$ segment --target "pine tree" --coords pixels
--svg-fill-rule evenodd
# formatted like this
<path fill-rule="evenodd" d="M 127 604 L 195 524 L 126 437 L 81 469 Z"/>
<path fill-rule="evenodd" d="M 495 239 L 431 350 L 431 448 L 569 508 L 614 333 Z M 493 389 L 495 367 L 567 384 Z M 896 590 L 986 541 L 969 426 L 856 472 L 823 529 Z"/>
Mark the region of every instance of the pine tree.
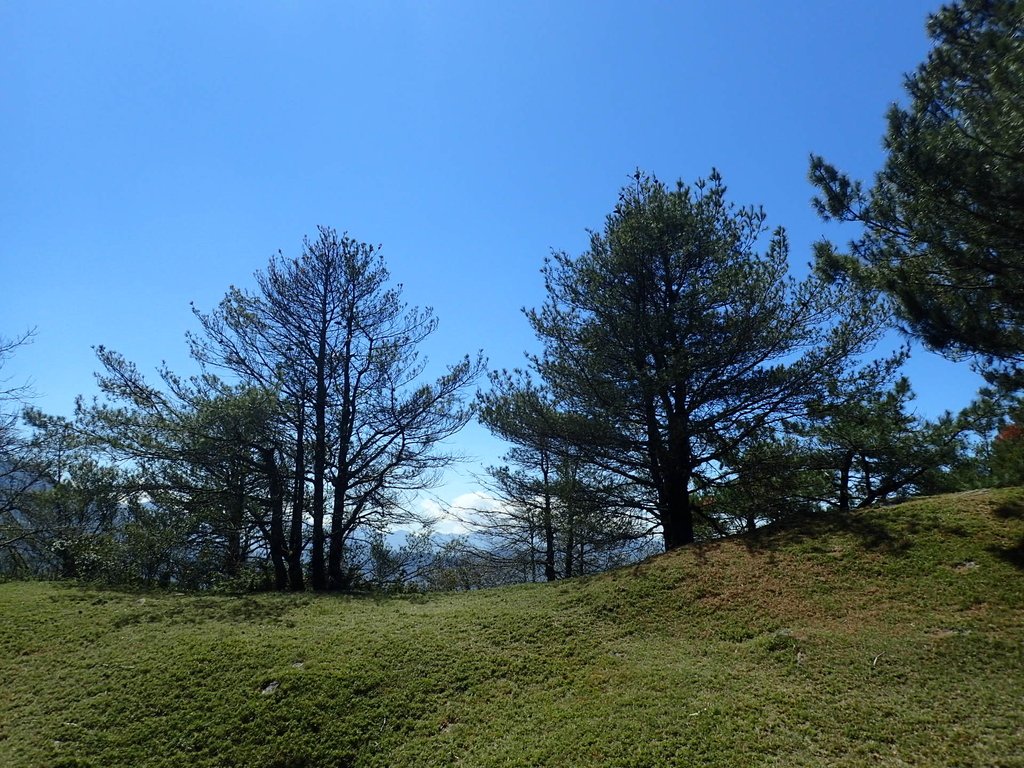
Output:
<path fill-rule="evenodd" d="M 780 228 L 767 237 L 763 210 L 733 207 L 718 173 L 690 188 L 681 182 L 673 189 L 638 171 L 600 233 L 592 233 L 590 248 L 578 258 L 556 252 L 543 269 L 548 297 L 542 308 L 526 313 L 544 347 L 531 364 L 562 409 L 571 416 L 561 437 L 587 463 L 617 476 L 637 507 L 646 508 L 660 526 L 667 549 L 695 540 L 696 494 L 713 486 L 742 447 L 779 428 L 784 420 L 803 413 L 812 398 L 843 371 L 851 357 L 869 350 L 880 330 L 880 317 L 867 299 L 857 300 L 839 286 L 825 286 L 814 277 L 799 283 L 788 276 L 788 241 Z"/>
<path fill-rule="evenodd" d="M 820 246 L 831 273 L 852 275 L 865 285 L 882 288 L 892 296 L 905 326 L 929 345 L 955 359 L 972 355 L 993 378 L 1021 376 L 1024 365 L 1024 4 L 1018 0 L 967 0 L 944 7 L 929 18 L 928 31 L 935 44 L 927 58 L 905 82 L 910 104 L 890 107 L 885 141 L 887 160 L 869 190 L 818 157 L 812 157 L 810 177 L 821 193 L 815 203 L 823 218 L 863 224 L 863 234 L 851 243 L 849 253 L 839 255 L 827 243 Z"/>

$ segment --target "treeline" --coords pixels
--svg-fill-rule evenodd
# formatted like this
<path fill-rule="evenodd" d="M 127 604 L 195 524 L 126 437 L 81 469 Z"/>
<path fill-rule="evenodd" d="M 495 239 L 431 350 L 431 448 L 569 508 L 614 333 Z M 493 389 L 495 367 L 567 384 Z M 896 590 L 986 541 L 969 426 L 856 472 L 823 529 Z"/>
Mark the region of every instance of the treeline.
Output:
<path fill-rule="evenodd" d="M 584 255 L 555 254 L 543 268 L 549 301 L 527 315 L 543 347 L 524 370 L 492 372 L 490 390 L 479 397 L 481 420 L 512 445 L 507 466 L 491 469 L 492 493 L 505 502 L 501 530 L 541 531 L 547 575 L 558 575 L 558 540 L 577 534 L 577 521 L 597 521 L 596 530 L 627 538 L 658 530 L 666 549 L 754 528 L 793 515 L 840 511 L 988 482 L 1006 482 L 987 459 L 990 449 L 1005 465 L 1006 440 L 985 441 L 1007 413 L 1012 400 L 992 389 L 966 410 L 927 421 L 913 414 L 911 385 L 900 373 L 906 348 L 874 361 L 869 355 L 892 322 L 889 301 L 877 291 L 814 273 L 801 282 L 789 277 L 787 240 L 782 229 L 768 234 L 762 210 L 729 205 L 721 177 L 671 188 L 639 172 Z"/>
<path fill-rule="evenodd" d="M 133 570 L 132 579 L 204 586 L 214 578 L 238 579 L 256 559 L 275 589 L 346 589 L 352 582 L 350 545 L 357 530 L 383 530 L 415 518 L 409 501 L 451 463 L 453 457 L 439 447 L 471 418 L 464 396 L 484 367 L 482 358 L 463 358 L 436 379 L 425 379 L 418 348 L 437 326 L 432 313 L 404 306 L 376 248 L 323 227 L 294 260 L 278 254 L 258 276 L 252 293 L 232 288 L 213 312 L 194 311 L 202 332 L 188 336 L 192 354 L 202 367 L 202 375 L 184 379 L 165 369 L 157 386 L 147 381 L 132 363 L 110 350 L 98 347 L 100 401 L 78 403 L 74 420 L 66 421 L 31 412 L 27 416 L 36 433 L 14 465 L 27 482 L 45 485 L 13 509 L 25 527 L 40 531 L 48 514 L 59 514 L 75 533 L 48 545 L 60 555 L 60 575 L 78 576 L 91 569 Z M 8 547 L 9 555 L 27 564 L 23 548 Z M 129 562 L 106 562 L 109 552 L 121 552 Z M 91 516 L 91 531 L 81 525 Z"/>
<path fill-rule="evenodd" d="M 820 193 L 814 204 L 823 218 L 857 222 L 859 235 L 843 250 L 822 241 L 806 279 L 792 278 L 786 232 L 769 228 L 762 209 L 732 204 L 720 175 L 670 186 L 638 170 L 583 254 L 554 253 L 543 265 L 547 301 L 525 314 L 541 344 L 520 369 L 488 373 L 489 388 L 474 393 L 486 370 L 482 354 L 463 357 L 431 377 L 420 349 L 437 325 L 432 312 L 405 306 L 377 248 L 322 226 L 297 257 L 274 256 L 249 291 L 232 288 L 213 311 L 194 310 L 199 329 L 187 339 L 201 374 L 186 378 L 163 368 L 151 382 L 117 352 L 98 347 L 100 399 L 78 402 L 74 418 L 60 419 L 29 409 L 19 425 L 16 389 L 3 393 L 0 427 L 0 573 L 101 579 L 124 584 L 329 590 L 410 585 L 445 589 L 578 576 L 696 541 L 734 534 L 795 516 L 843 512 L 917 494 L 1023 481 L 1024 283 L 1024 15 L 1020 2 L 968 1 L 943 8 L 928 21 L 935 48 L 907 82 L 910 105 L 890 109 L 886 164 L 869 189 L 815 156 L 809 174 Z M 422 523 L 415 502 L 455 460 L 448 442 L 474 416 L 511 446 L 501 466 L 491 467 L 479 510 L 464 510 L 467 536 L 441 539 L 428 528 L 399 542 L 386 534 Z M 990 384 L 968 409 L 927 421 L 914 413 L 911 384 L 902 374 L 907 348 L 875 357 L 880 337 L 894 326 L 984 373 Z M 0 363 L 28 339 L 20 336 L 0 345 Z"/>

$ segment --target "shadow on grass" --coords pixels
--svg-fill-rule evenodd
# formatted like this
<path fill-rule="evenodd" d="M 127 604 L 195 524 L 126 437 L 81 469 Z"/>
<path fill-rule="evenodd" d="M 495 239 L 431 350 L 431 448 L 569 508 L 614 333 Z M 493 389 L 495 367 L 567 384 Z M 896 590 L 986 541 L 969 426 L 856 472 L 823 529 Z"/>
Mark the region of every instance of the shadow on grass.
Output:
<path fill-rule="evenodd" d="M 60 592 L 49 596 L 50 601 L 69 604 L 79 604 L 83 609 L 104 607 L 111 612 L 114 628 L 140 624 L 158 623 L 177 624 L 193 624 L 210 622 L 257 623 L 286 622 L 287 614 L 309 602 L 309 598 L 303 595 L 287 596 L 245 596 L 217 595 L 110 587 L 70 581 L 54 581 L 52 586 Z"/>
<path fill-rule="evenodd" d="M 743 537 L 744 542 L 749 549 L 770 551 L 806 542 L 825 541 L 832 534 L 853 534 L 865 549 L 891 555 L 901 555 L 913 548 L 913 535 L 920 531 L 922 522 L 917 515 L 905 515 L 897 521 L 881 521 L 862 510 L 843 512 L 832 510 L 823 512 L 790 517 L 780 520 Z"/>
<path fill-rule="evenodd" d="M 829 539 L 835 535 L 854 536 L 865 550 L 898 557 L 905 555 L 931 536 L 949 539 L 1001 540 L 1001 544 L 992 544 L 986 548 L 994 556 L 1020 570 L 1024 570 L 1024 539 L 1021 535 L 1020 524 L 1024 519 L 1024 497 L 1015 491 L 1017 497 L 989 499 L 989 491 L 969 491 L 945 497 L 922 497 L 898 508 L 879 506 L 845 512 L 834 510 L 788 517 L 743 536 L 742 540 L 751 551 L 772 551 L 795 545 L 823 552 L 830 550 Z M 1005 547 L 1007 534 L 1019 543 Z M 994 519 L 1002 522 L 992 527 Z M 961 499 L 969 502 L 961 506 Z"/>
<path fill-rule="evenodd" d="M 264 597 L 236 596 L 204 596 L 189 594 L 156 594 L 139 596 L 131 605 L 131 610 L 120 615 L 113 621 L 116 627 L 148 623 L 193 624 L 212 622 L 257 624 L 262 623 L 282 623 L 289 625 L 288 614 L 308 603 L 311 598 L 301 595 Z"/>
<path fill-rule="evenodd" d="M 988 550 L 997 557 L 1020 570 L 1024 570 L 1024 537 L 1015 546 L 1007 547 L 993 546 Z M 1018 499 L 1011 499 L 1001 504 L 994 509 L 995 516 L 1003 520 L 1024 520 L 1024 500 Z"/>
<path fill-rule="evenodd" d="M 154 623 L 181 624 L 196 624 L 210 622 L 248 624 L 281 624 L 293 626 L 289 614 L 316 601 L 363 602 L 382 604 L 399 602 L 421 604 L 429 602 L 431 595 L 415 592 L 347 591 L 325 592 L 235 592 L 174 590 L 94 583 L 71 580 L 53 580 L 49 582 L 62 593 L 51 596 L 50 600 L 94 606 L 110 605 L 118 611 L 113 625 L 118 628 L 132 625 Z"/>
<path fill-rule="evenodd" d="M 1024 519 L 1024 500 L 1014 499 L 1006 502 L 995 508 L 994 512 L 996 516 L 1004 520 L 1011 519 Z"/>
<path fill-rule="evenodd" d="M 1008 547 L 990 547 L 989 551 L 998 558 L 1020 570 L 1024 570 L 1024 539 L 1021 539 L 1016 546 Z"/>

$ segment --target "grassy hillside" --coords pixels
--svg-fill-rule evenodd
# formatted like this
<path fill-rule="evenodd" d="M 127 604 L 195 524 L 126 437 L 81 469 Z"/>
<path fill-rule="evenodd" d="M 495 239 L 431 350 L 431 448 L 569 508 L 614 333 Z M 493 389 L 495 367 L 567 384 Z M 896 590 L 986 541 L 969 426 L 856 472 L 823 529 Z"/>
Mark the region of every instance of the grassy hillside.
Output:
<path fill-rule="evenodd" d="M 0 584 L 0 766 L 654 766 L 667 765 L 1024 766 L 1024 491 L 964 493 L 856 514 L 845 520 L 821 521 L 661 556 L 639 566 L 584 580 L 450 595 L 381 599 L 292 596 L 216 597 L 121 593 L 39 583 Z"/>

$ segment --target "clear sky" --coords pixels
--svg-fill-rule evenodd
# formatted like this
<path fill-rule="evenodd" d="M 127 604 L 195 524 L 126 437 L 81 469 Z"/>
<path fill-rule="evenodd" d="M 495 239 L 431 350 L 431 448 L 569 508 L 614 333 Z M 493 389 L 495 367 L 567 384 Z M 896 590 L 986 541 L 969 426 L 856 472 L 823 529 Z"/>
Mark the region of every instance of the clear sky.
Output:
<path fill-rule="evenodd" d="M 164 359 L 178 372 L 191 373 L 183 335 L 195 326 L 188 303 L 210 310 L 231 284 L 246 287 L 275 251 L 298 255 L 303 237 L 321 223 L 382 246 L 387 263 L 409 303 L 433 306 L 442 324 L 426 350 L 438 366 L 482 347 L 494 368 L 517 366 L 534 339 L 519 309 L 544 300 L 539 268 L 550 250 L 583 251 L 589 228 L 599 228 L 634 168 L 690 182 L 718 167 L 736 204 L 764 204 L 770 223 L 788 228 L 795 270 L 805 267 L 813 241 L 825 235 L 844 241 L 854 233 L 821 224 L 809 205 L 808 154 L 815 152 L 865 179 L 881 165 L 885 109 L 903 96 L 902 79 L 928 52 L 924 21 L 939 3 L 916 0 L 663 0 L 269 2 L 0 0 L 0 336 L 36 327 L 37 337 L 3 373 L 33 380 L 41 409 L 69 416 L 75 395 L 95 393 L 93 345 L 113 347 L 149 373 Z M 908 369 L 924 416 L 966 405 L 979 383 L 971 372 L 918 349 Z M 474 488 L 469 473 L 497 460 L 503 449 L 478 426 L 464 432 L 458 447 L 476 458 L 441 491 L 449 499 Z"/>

